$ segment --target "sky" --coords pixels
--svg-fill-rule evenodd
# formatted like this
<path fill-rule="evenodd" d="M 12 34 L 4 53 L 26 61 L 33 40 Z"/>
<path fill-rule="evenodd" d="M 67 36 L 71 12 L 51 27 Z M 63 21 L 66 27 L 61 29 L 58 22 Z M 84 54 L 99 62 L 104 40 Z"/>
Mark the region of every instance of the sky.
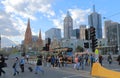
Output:
<path fill-rule="evenodd" d="M 120 8 L 118 7 L 120 3 L 120 0 L 0 0 L 0 35 L 1 33 L 2 37 L 5 37 L 13 41 L 19 45 L 24 38 L 24 36 L 27 25 L 28 18 L 30 18 L 30 23 L 33 36 L 34 35 L 38 35 L 38 34 L 41 29 L 42 34 L 42 38 L 44 41 L 45 37 L 45 32 L 51 28 L 60 28 L 62 31 L 63 34 L 63 21 L 66 15 L 66 14 L 68 10 L 70 14 L 73 19 L 74 29 L 77 28 L 79 28 L 79 25 L 84 24 L 88 26 L 88 15 L 93 12 L 93 6 L 94 4 L 96 8 L 96 12 L 98 12 L 102 17 L 102 23 L 106 20 L 112 20 L 115 22 L 120 22 Z M 103 19 L 103 17 L 106 17 L 106 19 Z M 104 24 L 102 24 L 103 26 L 104 29 Z"/>

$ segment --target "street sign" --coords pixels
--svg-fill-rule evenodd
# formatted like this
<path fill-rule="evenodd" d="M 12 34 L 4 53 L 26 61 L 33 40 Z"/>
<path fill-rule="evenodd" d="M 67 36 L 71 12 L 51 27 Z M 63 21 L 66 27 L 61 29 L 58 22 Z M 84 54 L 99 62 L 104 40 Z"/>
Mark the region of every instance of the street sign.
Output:
<path fill-rule="evenodd" d="M 97 49 L 95 49 L 95 54 L 98 55 L 99 54 L 99 50 Z"/>

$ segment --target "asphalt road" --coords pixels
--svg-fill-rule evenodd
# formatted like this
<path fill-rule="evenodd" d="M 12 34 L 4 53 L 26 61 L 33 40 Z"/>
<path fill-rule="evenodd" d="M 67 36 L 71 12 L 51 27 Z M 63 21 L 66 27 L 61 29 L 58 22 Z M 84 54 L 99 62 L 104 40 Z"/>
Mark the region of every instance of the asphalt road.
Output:
<path fill-rule="evenodd" d="M 33 68 L 34 70 L 35 67 L 35 65 L 31 64 L 33 65 L 29 64 L 25 64 L 25 72 L 23 73 L 21 73 L 19 68 L 19 71 L 20 73 L 18 75 L 14 76 L 13 75 L 13 68 L 12 67 L 14 59 L 13 58 L 15 57 L 12 56 L 10 57 L 9 58 L 6 62 L 8 65 L 9 66 L 3 69 L 6 71 L 6 74 L 1 76 L 0 78 L 91 78 L 89 71 L 90 70 L 86 71 L 78 70 L 73 69 L 73 65 L 68 65 L 68 67 L 63 67 L 59 68 L 55 67 L 56 68 L 50 67 L 41 67 L 44 69 L 45 73 L 43 74 L 40 72 L 37 74 L 36 75 L 34 71 L 32 72 L 31 73 L 28 69 L 29 66 Z"/>
<path fill-rule="evenodd" d="M 13 70 L 12 66 L 13 62 L 13 58 L 12 58 L 13 56 L 9 58 L 10 59 L 6 61 L 8 65 L 9 66 L 3 69 L 6 71 L 6 74 L 1 76 L 0 78 L 94 78 L 90 76 L 90 71 L 91 67 L 89 66 L 85 67 L 85 69 L 83 70 L 79 69 L 81 70 L 76 70 L 73 68 L 73 64 L 68 65 L 68 67 L 64 67 L 58 68 L 54 67 L 56 68 L 50 67 L 41 67 L 44 69 L 45 73 L 43 74 L 40 72 L 37 74 L 36 75 L 34 71 L 32 72 L 29 71 L 28 68 L 30 65 L 34 70 L 35 66 L 36 65 L 26 64 L 25 65 L 25 72 L 23 73 L 19 72 L 21 73 L 18 74 L 20 75 L 13 76 Z M 116 61 L 114 61 L 110 66 L 108 63 L 104 58 L 103 65 L 104 67 L 111 70 L 120 71 L 120 67 Z M 20 68 L 19 70 L 20 71 Z"/>

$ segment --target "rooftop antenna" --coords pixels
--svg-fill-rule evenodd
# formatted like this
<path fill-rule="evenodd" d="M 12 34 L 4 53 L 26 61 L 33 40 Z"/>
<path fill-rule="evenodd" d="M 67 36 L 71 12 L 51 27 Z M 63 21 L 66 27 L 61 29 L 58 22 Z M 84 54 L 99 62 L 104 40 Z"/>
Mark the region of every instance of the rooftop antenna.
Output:
<path fill-rule="evenodd" d="M 93 12 L 95 12 L 95 5 L 93 5 Z"/>

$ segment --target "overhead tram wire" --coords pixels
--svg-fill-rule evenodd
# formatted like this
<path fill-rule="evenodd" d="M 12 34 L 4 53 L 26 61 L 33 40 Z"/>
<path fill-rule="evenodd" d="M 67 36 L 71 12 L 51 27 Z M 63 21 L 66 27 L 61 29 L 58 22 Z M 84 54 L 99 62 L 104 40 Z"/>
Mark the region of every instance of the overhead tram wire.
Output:
<path fill-rule="evenodd" d="M 118 12 L 116 13 L 106 17 L 103 17 L 103 19 L 110 18 L 112 17 L 120 14 L 120 12 Z"/>

